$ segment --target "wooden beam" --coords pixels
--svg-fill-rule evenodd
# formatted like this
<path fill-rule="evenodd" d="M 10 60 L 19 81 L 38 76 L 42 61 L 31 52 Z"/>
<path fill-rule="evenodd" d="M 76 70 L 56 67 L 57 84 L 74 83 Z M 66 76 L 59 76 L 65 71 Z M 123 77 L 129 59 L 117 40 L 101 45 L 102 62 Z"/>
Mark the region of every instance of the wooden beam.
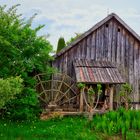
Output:
<path fill-rule="evenodd" d="M 83 94 L 84 94 L 82 90 L 80 93 L 80 112 L 83 112 Z"/>
<path fill-rule="evenodd" d="M 110 92 L 109 99 L 110 97 L 109 102 L 110 102 L 109 105 L 109 109 L 112 110 L 113 110 L 113 98 L 114 88 L 112 84 L 110 88 Z"/>

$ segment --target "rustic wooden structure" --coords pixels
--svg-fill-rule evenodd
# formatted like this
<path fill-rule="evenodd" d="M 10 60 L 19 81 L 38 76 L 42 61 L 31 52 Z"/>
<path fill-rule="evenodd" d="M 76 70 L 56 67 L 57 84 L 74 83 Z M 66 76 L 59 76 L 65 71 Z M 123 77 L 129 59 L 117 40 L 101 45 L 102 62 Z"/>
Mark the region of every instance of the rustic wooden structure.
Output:
<path fill-rule="evenodd" d="M 47 75 L 47 73 L 43 73 L 45 74 L 40 74 L 36 75 L 37 83 L 36 88 L 39 93 L 39 98 L 41 102 L 43 108 L 47 109 L 47 111 L 76 111 L 80 108 L 79 107 L 77 100 L 79 99 L 79 95 L 77 91 L 79 89 L 77 89 L 75 81 L 70 77 L 68 75 L 64 74 L 57 73 L 53 74 L 52 75 L 50 80 L 46 79 Z"/>
<path fill-rule="evenodd" d="M 119 72 L 119 71 L 115 65 L 108 61 L 97 61 L 90 59 L 75 59 L 73 62 L 74 69 L 76 77 L 76 82 L 79 83 L 84 83 L 87 85 L 87 89 L 93 85 L 100 84 L 105 87 L 104 88 L 104 90 L 102 87 L 102 95 L 100 96 L 105 96 L 99 101 L 102 102 L 104 105 L 105 99 L 106 97 L 105 92 L 109 92 L 109 107 L 111 111 L 113 108 L 113 91 L 114 93 L 113 85 L 120 84 L 126 83 L 125 82 L 125 80 L 124 80 Z M 80 98 L 81 104 L 80 104 L 83 111 L 83 107 L 82 106 L 84 105 L 82 99 L 81 100 L 83 93 Z M 88 93 L 86 93 L 86 101 L 88 98 Z M 108 89 L 110 89 L 109 91 L 105 91 Z M 96 91 L 95 87 L 94 90 Z M 87 100 L 86 102 L 88 102 Z M 87 106 L 89 106 L 88 104 Z"/>
<path fill-rule="evenodd" d="M 90 29 L 82 35 L 75 41 L 54 56 L 55 60 L 52 62 L 52 66 L 56 67 L 61 73 L 65 73 L 71 77 L 72 77 L 75 81 L 78 75 L 76 71 L 75 73 L 74 61 L 77 59 L 84 59 L 98 61 L 103 61 L 110 62 L 115 65 L 121 74 L 122 78 L 127 82 L 131 84 L 133 88 L 133 91 L 132 102 L 137 103 L 139 103 L 140 99 L 140 38 L 123 20 L 119 18 L 116 14 L 112 13 L 105 18 Z M 104 74 L 101 72 L 97 70 L 97 76 L 101 77 L 101 81 L 102 79 Z M 138 108 L 140 104 L 136 104 L 133 108 Z M 112 73 L 111 71 L 112 75 L 111 77 L 115 76 L 113 70 Z M 117 83 L 111 83 L 114 84 L 119 84 Z M 86 71 L 88 72 L 90 76 L 90 72 Z M 112 102 L 111 100 L 110 98 L 110 102 Z M 112 107 L 109 108 L 112 109 Z M 92 73 L 94 72 L 93 70 Z M 109 97 L 112 98 L 114 97 Z"/>

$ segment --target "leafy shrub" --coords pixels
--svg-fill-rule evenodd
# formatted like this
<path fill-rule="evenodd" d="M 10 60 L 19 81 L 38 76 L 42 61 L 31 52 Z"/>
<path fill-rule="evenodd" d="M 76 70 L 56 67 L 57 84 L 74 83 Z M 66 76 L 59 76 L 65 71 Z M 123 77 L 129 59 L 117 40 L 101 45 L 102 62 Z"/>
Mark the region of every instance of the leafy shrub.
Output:
<path fill-rule="evenodd" d="M 2 109 L 2 108 L 6 103 L 12 99 L 14 99 L 17 94 L 21 93 L 22 89 L 22 84 L 23 80 L 19 77 L 12 77 L 10 78 L 4 79 L 0 79 L 0 109 Z"/>
<path fill-rule="evenodd" d="M 6 108 L 5 117 L 6 117 L 12 120 L 23 120 L 36 119 L 39 115 L 39 114 L 41 111 L 39 104 L 39 102 L 36 91 L 34 89 L 30 88 L 25 88 L 23 93 L 19 95 L 17 95 L 17 97 L 6 104 Z"/>

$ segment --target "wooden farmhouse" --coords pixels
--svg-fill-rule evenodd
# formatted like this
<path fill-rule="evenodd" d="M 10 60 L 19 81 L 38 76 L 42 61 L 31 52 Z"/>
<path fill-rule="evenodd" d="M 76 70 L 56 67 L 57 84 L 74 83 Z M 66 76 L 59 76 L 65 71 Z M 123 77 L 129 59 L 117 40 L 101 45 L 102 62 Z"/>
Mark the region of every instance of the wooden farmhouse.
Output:
<path fill-rule="evenodd" d="M 104 102 L 104 95 L 107 95 L 108 99 L 107 101 L 109 105 L 109 110 L 113 109 L 116 105 L 115 104 L 118 91 L 119 93 L 120 85 L 126 82 L 132 85 L 133 91 L 131 95 L 131 100 L 133 108 L 139 109 L 140 95 L 140 39 L 139 35 L 132 30 L 123 20 L 116 15 L 116 14 L 112 13 L 105 18 L 90 29 L 79 37 L 79 38 L 63 49 L 53 57 L 56 59 L 52 62 L 52 66 L 58 69 L 59 73 L 66 75 L 74 81 L 67 83 L 66 77 L 59 77 L 59 81 L 65 81 L 69 86 L 67 86 L 68 90 L 62 86 L 62 82 L 59 83 L 57 87 L 61 92 L 61 98 L 58 100 L 61 101 L 60 106 L 68 101 L 69 103 L 68 107 L 71 108 L 71 103 L 73 100 L 73 109 L 75 105 L 81 111 L 87 111 L 86 104 L 82 96 L 75 97 L 74 95 L 78 93 L 75 87 L 77 83 L 82 83 L 89 87 L 91 86 L 96 87 L 99 82 L 102 86 L 102 94 L 99 103 Z M 69 99 L 70 94 L 75 94 L 70 98 Z M 67 98 L 63 102 L 63 97 Z M 54 76 L 54 80 L 56 78 L 58 76 Z M 99 105 L 99 109 L 103 107 Z M 55 94 L 57 94 L 57 89 Z M 74 103 L 74 98 L 76 99 Z"/>

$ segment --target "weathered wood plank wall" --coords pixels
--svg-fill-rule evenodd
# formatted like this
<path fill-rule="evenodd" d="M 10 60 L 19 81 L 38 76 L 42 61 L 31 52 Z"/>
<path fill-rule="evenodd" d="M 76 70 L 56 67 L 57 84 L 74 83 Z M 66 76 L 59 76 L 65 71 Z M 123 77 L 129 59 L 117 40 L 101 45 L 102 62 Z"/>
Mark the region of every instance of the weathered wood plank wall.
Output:
<path fill-rule="evenodd" d="M 71 76 L 74 77 L 74 72 L 72 64 L 72 61 L 76 58 L 82 58 L 98 60 L 107 60 L 116 63 L 124 76 L 125 76 L 126 80 L 133 86 L 133 101 L 138 102 L 140 101 L 140 42 L 130 33 L 115 19 L 111 19 L 111 20 L 107 22 L 78 43 L 70 49 L 61 55 L 53 62 L 53 66 L 56 67 L 62 72 L 66 73 Z M 138 107 L 137 105 L 136 108 Z"/>

